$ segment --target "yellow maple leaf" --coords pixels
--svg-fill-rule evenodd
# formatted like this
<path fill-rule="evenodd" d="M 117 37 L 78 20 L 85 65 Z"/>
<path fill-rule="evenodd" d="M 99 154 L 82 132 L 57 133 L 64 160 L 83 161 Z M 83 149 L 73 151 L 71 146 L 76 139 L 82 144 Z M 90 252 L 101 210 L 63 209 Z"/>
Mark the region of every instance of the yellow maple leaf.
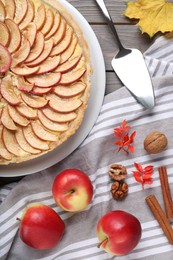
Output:
<path fill-rule="evenodd" d="M 139 21 L 137 24 L 140 28 L 142 32 L 142 33 L 146 33 L 151 37 L 158 32 L 163 32 L 161 33 L 169 32 L 173 31 L 173 3 L 169 2 L 165 0 L 138 0 L 134 2 L 127 2 L 127 8 L 124 14 L 129 18 L 133 19 L 131 18 L 139 19 Z"/>

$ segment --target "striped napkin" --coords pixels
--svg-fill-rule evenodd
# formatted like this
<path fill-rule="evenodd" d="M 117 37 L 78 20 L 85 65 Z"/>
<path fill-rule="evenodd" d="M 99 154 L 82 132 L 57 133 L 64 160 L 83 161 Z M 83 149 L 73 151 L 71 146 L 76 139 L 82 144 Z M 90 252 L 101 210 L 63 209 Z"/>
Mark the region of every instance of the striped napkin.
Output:
<path fill-rule="evenodd" d="M 166 165 L 171 188 L 173 191 L 173 75 L 173 44 L 172 39 L 168 39 L 164 37 L 160 37 L 155 42 L 145 53 L 145 59 L 153 79 L 156 98 L 156 105 L 152 112 L 145 109 L 139 104 L 135 100 L 124 87 L 106 96 L 98 119 L 89 135 L 80 146 L 77 150 L 61 162 L 48 169 L 23 178 L 19 183 L 2 187 L 0 194 L 1 203 L 0 208 L 0 259 L 17 260 L 33 260 L 37 259 L 48 260 L 102 260 L 115 259 L 115 256 L 109 255 L 101 249 L 97 248 L 98 240 L 96 236 L 96 225 L 101 216 L 111 210 L 121 209 L 135 215 L 140 221 L 142 225 L 142 237 L 140 242 L 137 246 L 129 255 L 121 257 L 116 257 L 116 260 L 139 259 L 153 260 L 154 259 L 160 260 L 164 259 L 169 260 L 173 260 L 173 247 L 169 244 L 158 223 L 154 218 L 145 201 L 145 197 L 150 194 L 154 193 L 158 199 L 163 209 L 164 209 L 158 172 L 157 168 L 162 165 Z M 51 207 L 60 214 L 66 225 L 66 231 L 61 242 L 54 249 L 50 250 L 41 251 L 30 248 L 21 241 L 18 234 L 18 223 L 16 219 L 28 204 L 36 202 L 43 203 Z M 77 213 L 67 213 L 56 206 L 51 193 L 51 188 L 53 180 L 58 173 L 67 168 L 77 168 L 86 172 L 92 181 L 95 190 L 92 202 L 83 212 Z M 108 174 L 109 167 L 113 163 L 119 163 L 127 167 L 128 175 L 126 180 L 129 186 L 129 193 L 125 200 L 118 202 L 112 199 L 110 190 L 112 182 Z M 131 126 L 132 132 L 136 130 L 137 134 L 135 141 L 135 153 L 127 156 L 122 152 L 117 153 L 117 148 L 114 144 L 115 140 L 113 129 L 121 124 L 125 118 Z M 154 129 L 165 133 L 168 139 L 169 143 L 166 151 L 156 155 L 148 155 L 143 148 L 143 141 L 147 134 Z M 134 169 L 134 162 L 140 163 L 144 166 L 152 164 L 155 168 L 153 185 L 147 185 L 143 191 L 141 185 L 135 181 L 132 172 Z"/>

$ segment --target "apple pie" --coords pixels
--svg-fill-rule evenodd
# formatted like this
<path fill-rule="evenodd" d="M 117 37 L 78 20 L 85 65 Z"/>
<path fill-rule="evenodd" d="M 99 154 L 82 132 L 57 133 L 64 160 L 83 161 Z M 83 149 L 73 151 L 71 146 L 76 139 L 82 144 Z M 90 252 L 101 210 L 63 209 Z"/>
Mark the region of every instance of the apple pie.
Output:
<path fill-rule="evenodd" d="M 82 121 L 86 108 L 91 88 L 90 78 L 92 71 L 89 49 L 83 35 L 82 31 L 73 18 L 63 6 L 56 0 L 0 0 L 0 164 L 18 163 L 38 157 L 50 151 L 59 146 L 74 134 L 80 125 Z"/>

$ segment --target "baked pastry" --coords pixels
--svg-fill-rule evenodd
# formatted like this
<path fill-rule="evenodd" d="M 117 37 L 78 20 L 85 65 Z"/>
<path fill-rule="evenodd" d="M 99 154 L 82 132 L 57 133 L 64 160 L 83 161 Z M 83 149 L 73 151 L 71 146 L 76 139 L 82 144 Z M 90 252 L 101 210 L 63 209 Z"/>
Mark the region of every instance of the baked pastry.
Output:
<path fill-rule="evenodd" d="M 82 121 L 86 108 L 91 88 L 90 77 L 92 71 L 89 50 L 81 30 L 72 17 L 62 5 L 55 0 L 0 0 L 0 164 L 19 163 L 42 155 L 50 151 L 59 146 L 75 133 Z"/>

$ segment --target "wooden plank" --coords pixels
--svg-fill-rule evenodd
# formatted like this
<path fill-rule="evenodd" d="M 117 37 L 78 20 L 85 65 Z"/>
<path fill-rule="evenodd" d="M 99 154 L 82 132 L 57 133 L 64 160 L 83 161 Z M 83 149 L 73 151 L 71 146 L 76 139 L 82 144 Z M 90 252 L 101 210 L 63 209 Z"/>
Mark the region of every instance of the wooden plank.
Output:
<path fill-rule="evenodd" d="M 104 56 L 105 62 L 106 70 L 112 70 L 111 63 L 111 61 L 113 57 L 118 51 L 117 45 L 115 40 L 110 29 L 107 25 L 92 25 L 92 27 L 96 35 L 101 47 Z M 122 26 L 124 25 L 117 25 L 117 30 L 119 34 L 121 40 L 125 47 L 133 48 L 137 48 L 143 52 L 152 44 L 152 40 L 145 36 L 147 35 L 142 35 L 138 28 L 136 26 L 130 25 Z"/>
<path fill-rule="evenodd" d="M 105 94 L 108 94 L 122 87 L 123 85 L 114 72 L 106 72 L 106 89 Z"/>

